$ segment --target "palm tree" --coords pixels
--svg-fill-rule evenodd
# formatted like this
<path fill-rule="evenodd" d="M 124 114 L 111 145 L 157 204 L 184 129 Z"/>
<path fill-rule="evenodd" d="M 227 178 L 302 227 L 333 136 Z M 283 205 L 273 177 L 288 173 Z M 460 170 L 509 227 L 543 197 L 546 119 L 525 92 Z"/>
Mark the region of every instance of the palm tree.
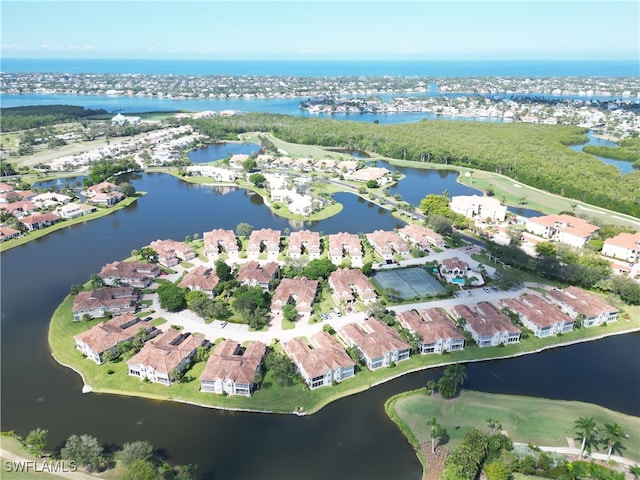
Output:
<path fill-rule="evenodd" d="M 640 476 L 640 466 L 638 465 L 632 465 L 634 466 L 629 466 L 629 473 L 634 476 L 635 479 L 638 479 Z"/>
<path fill-rule="evenodd" d="M 446 366 L 444 371 L 444 375 L 451 378 L 455 382 L 456 386 L 463 386 L 464 381 L 467 377 L 466 371 L 466 367 L 462 364 L 458 363 Z"/>
<path fill-rule="evenodd" d="M 439 440 L 442 435 L 443 431 L 442 426 L 438 424 L 435 416 L 430 418 L 429 424 L 431 428 L 431 433 L 432 453 L 435 453 L 436 440 Z"/>
<path fill-rule="evenodd" d="M 426 388 L 430 391 L 430 395 L 433 395 L 437 386 L 437 382 L 434 380 L 429 380 L 426 384 Z"/>
<path fill-rule="evenodd" d="M 594 441 L 597 435 L 597 431 L 596 424 L 593 417 L 580 417 L 574 422 L 575 426 L 575 430 L 578 435 L 582 437 L 582 441 L 579 458 L 582 458 L 586 444 Z"/>
<path fill-rule="evenodd" d="M 609 462 L 613 449 L 617 447 L 622 437 L 625 437 L 625 434 L 620 425 L 614 422 L 615 423 L 609 424 L 605 423 L 604 426 L 603 440 L 607 442 L 608 449 L 608 453 L 607 462 Z"/>
<path fill-rule="evenodd" d="M 502 428 L 502 426 L 499 420 L 494 418 L 487 418 L 486 421 L 488 425 L 490 432 L 491 435 Z"/>

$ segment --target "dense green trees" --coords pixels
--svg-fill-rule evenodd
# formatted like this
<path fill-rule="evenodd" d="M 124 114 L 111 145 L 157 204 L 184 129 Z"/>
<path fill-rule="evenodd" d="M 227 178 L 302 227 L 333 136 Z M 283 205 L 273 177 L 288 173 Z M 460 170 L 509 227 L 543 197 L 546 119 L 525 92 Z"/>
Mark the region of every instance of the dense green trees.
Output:
<path fill-rule="evenodd" d="M 86 434 L 78 435 L 73 434 L 69 437 L 61 451 L 61 455 L 63 459 L 75 462 L 77 465 L 84 466 L 90 471 L 98 471 L 103 468 L 105 461 L 102 445 L 98 443 L 96 438 Z"/>
<path fill-rule="evenodd" d="M 107 114 L 107 111 L 103 109 L 97 110 L 85 109 L 81 106 L 59 105 L 47 105 L 45 106 L 24 106 L 18 107 L 0 108 L 0 117 L 2 118 L 1 127 L 1 132 L 9 132 L 36 128 L 50 125 L 54 125 L 71 121 L 78 120 L 94 115 L 101 114 Z"/>
<path fill-rule="evenodd" d="M 183 310 L 187 306 L 186 297 L 186 293 L 185 289 L 179 287 L 175 284 L 170 282 L 164 282 L 158 287 L 157 292 L 160 305 L 162 308 L 171 312 L 175 312 Z"/>
<path fill-rule="evenodd" d="M 33 455 L 37 458 L 41 457 L 45 448 L 47 444 L 47 440 L 48 430 L 37 428 L 34 430 L 30 431 L 25 441 L 27 447 Z"/>
<path fill-rule="evenodd" d="M 284 354 L 269 350 L 265 358 L 265 366 L 268 372 L 271 372 L 275 380 L 281 385 L 287 385 L 295 376 L 295 367 L 292 361 Z"/>
<path fill-rule="evenodd" d="M 415 161 L 429 161 L 445 165 L 454 164 L 498 173 L 535 187 L 606 208 L 640 217 L 640 170 L 623 175 L 615 166 L 605 164 L 591 155 L 569 149 L 568 145 L 583 143 L 586 139 L 584 129 L 566 125 L 542 125 L 519 123 L 460 122 L 443 120 L 428 120 L 412 123 L 384 125 L 335 120 L 253 113 L 248 114 L 197 120 L 192 122 L 204 131 L 214 126 L 228 133 L 242 133 L 250 131 L 271 132 L 274 136 L 289 142 L 346 148 L 346 146 L 393 158 Z"/>

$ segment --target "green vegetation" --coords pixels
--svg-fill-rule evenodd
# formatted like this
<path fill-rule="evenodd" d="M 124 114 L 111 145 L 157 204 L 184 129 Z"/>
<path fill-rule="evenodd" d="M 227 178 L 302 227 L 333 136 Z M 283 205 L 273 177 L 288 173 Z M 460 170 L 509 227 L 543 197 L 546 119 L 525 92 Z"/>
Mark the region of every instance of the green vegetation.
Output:
<path fill-rule="evenodd" d="M 285 141 L 306 144 L 357 149 L 392 158 L 401 158 L 416 162 L 429 162 L 441 165 L 458 165 L 498 173 L 531 186 L 637 217 L 640 216 L 640 205 L 634 200 L 640 197 L 640 172 L 635 171 L 623 176 L 617 168 L 603 163 L 589 154 L 572 150 L 566 146 L 585 142 L 585 129 L 564 125 L 540 125 L 521 123 L 496 124 L 485 122 L 460 122 L 440 120 L 428 120 L 407 124 L 385 125 L 257 113 L 193 121 L 205 134 L 210 128 L 238 134 L 259 131 L 269 132 Z"/>
<path fill-rule="evenodd" d="M 452 451 L 453 460 L 449 461 L 442 477 L 454 479 L 471 478 L 472 470 L 485 461 L 485 469 L 494 462 L 504 464 L 509 471 L 517 470 L 529 475 L 542 470 L 551 472 L 550 477 L 555 478 L 573 468 L 580 469 L 588 467 L 586 463 L 576 466 L 560 461 L 551 454 L 544 454 L 525 444 L 558 447 L 567 447 L 567 438 L 575 438 L 578 449 L 581 436 L 574 431 L 576 418 L 591 418 L 599 425 L 617 425 L 619 431 L 628 432 L 629 437 L 617 436 L 624 455 L 635 460 L 640 459 L 640 434 L 638 428 L 639 418 L 612 411 L 592 404 L 466 391 L 452 400 L 445 400 L 438 396 L 428 395 L 428 390 L 421 389 L 396 395 L 387 401 L 385 407 L 389 416 L 400 428 L 417 451 L 421 451 L 420 446 L 432 441 L 432 425 L 435 418 L 447 434 L 441 442 Z M 506 432 L 510 441 L 522 443 L 522 448 L 506 451 L 500 429 Z M 488 469 L 496 474 L 503 469 L 497 465 Z M 607 453 L 609 444 L 601 442 L 602 452 Z M 471 450 L 483 446 L 475 457 L 471 454 Z M 500 440 L 501 448 L 496 448 L 492 438 Z M 476 460 L 470 464 L 463 463 L 472 457 Z M 467 465 L 458 469 L 453 465 Z M 589 478 L 617 478 L 601 476 Z M 464 450 L 469 450 L 466 455 L 460 455 Z"/>
<path fill-rule="evenodd" d="M 44 106 L 24 106 L 18 107 L 0 108 L 0 116 L 2 120 L 0 131 L 7 132 L 30 129 L 84 119 L 93 115 L 105 114 L 109 113 L 105 109 L 94 110 L 85 108 L 80 106 L 60 105 L 48 105 Z"/>
<path fill-rule="evenodd" d="M 640 168 L 640 137 L 626 139 L 621 141 L 618 147 L 614 147 L 593 145 L 588 145 L 583 148 L 584 152 L 594 155 L 608 158 L 631 162 L 634 162 L 634 168 Z"/>
<path fill-rule="evenodd" d="M 278 382 L 271 371 L 266 372 L 260 389 L 255 392 L 251 398 L 203 394 L 199 390 L 200 384 L 198 379 L 204 368 L 204 363 L 197 363 L 189 370 L 185 381 L 175 383 L 169 387 L 158 384 L 143 382 L 136 378 L 129 376 L 126 362 L 118 359 L 106 365 L 99 366 L 87 359 L 75 348 L 74 336 L 98 323 L 101 319 L 93 319 L 86 322 L 71 322 L 73 297 L 69 294 L 54 313 L 49 328 L 49 345 L 54 356 L 59 363 L 71 367 L 83 376 L 85 384 L 90 385 L 95 392 L 140 396 L 153 399 L 186 402 L 208 406 L 289 413 L 300 407 L 307 413 L 314 413 L 332 401 L 367 389 L 371 386 L 407 372 L 459 362 L 508 357 L 607 335 L 640 329 L 640 307 L 627 307 L 618 320 L 603 327 L 579 329 L 559 337 L 538 338 L 533 335 L 517 344 L 511 344 L 501 348 L 480 348 L 470 344 L 462 351 L 452 352 L 446 355 L 416 355 L 399 363 L 392 369 L 379 369 L 372 372 L 363 369 L 357 375 L 329 388 L 310 390 L 305 385 L 292 380 L 283 385 Z M 107 369 L 113 370 L 114 374 L 106 375 Z"/>

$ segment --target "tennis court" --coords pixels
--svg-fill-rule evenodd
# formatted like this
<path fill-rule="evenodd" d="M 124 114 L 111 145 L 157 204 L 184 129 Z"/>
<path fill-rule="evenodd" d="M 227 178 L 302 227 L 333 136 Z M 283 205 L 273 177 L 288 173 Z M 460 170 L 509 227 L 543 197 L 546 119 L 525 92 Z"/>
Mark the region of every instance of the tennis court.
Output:
<path fill-rule="evenodd" d="M 376 271 L 372 277 L 383 291 L 387 289 L 393 289 L 398 291 L 400 296 L 403 300 L 418 297 L 424 297 L 425 295 L 434 296 L 445 291 L 438 281 L 430 275 L 421 267 L 413 267 L 402 269 Z"/>

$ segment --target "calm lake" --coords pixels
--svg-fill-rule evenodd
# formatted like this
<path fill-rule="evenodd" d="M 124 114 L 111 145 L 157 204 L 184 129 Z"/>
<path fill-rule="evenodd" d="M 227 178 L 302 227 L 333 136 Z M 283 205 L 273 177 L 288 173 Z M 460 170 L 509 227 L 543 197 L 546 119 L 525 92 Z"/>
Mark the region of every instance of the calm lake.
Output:
<path fill-rule="evenodd" d="M 442 374 L 438 369 L 411 374 L 352 397 L 340 400 L 309 417 L 224 412 L 186 405 L 99 394 L 81 394 L 81 377 L 54 361 L 47 347 L 47 330 L 50 317 L 73 283 L 82 283 L 106 263 L 129 256 L 130 252 L 158 238 L 180 239 L 218 227 L 233 228 L 242 221 L 260 227 L 297 229 L 303 226 L 272 215 L 259 197 L 244 191 L 191 185 L 164 174 L 140 174 L 132 180 L 137 189 L 150 192 L 131 207 L 94 221 L 65 229 L 2 254 L 1 380 L 2 430 L 14 430 L 23 436 L 36 427 L 49 428 L 49 447 L 60 447 L 70 434 L 90 433 L 106 444 L 120 445 L 134 440 L 148 440 L 165 453 L 171 463 L 197 463 L 202 479 L 419 479 L 422 469 L 412 449 L 383 411 L 384 401 L 393 394 L 419 387 Z M 634 415 L 640 415 L 640 334 L 630 334 L 508 360 L 469 364 L 467 389 L 591 402 Z M 382 209 L 345 192 L 335 197 L 346 206 L 340 214 L 330 219 L 305 226 L 327 234 L 340 231 L 361 232 L 397 227 L 399 222 Z"/>

